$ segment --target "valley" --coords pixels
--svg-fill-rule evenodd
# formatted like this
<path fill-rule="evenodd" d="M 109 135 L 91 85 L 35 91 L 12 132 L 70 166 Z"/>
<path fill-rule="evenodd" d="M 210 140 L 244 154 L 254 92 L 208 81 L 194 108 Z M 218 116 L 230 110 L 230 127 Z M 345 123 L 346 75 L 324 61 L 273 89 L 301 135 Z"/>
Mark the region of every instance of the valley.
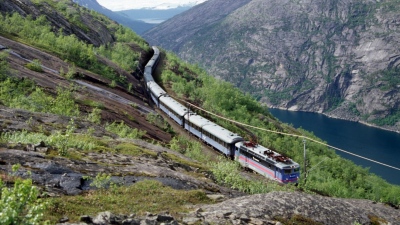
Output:
<path fill-rule="evenodd" d="M 304 162 L 302 138 L 280 135 L 278 131 L 318 139 L 313 133 L 281 123 L 269 112 L 267 107 L 229 83 L 213 77 L 198 66 L 181 60 L 177 55 L 161 48 L 161 61 L 151 75 L 157 83 L 178 101 L 186 101 L 227 118 L 278 132 L 268 133 L 238 126 L 212 115 L 197 113 L 223 127 L 248 139 L 253 138 L 258 143 L 293 159 L 301 165 L 305 163 L 311 168 L 327 157 L 324 166 L 305 177 L 302 169 L 298 184 L 283 185 L 244 168 L 184 130 L 173 120 L 154 105 L 145 88 L 143 75 L 144 67 L 154 53 L 150 44 L 137 34 L 102 15 L 67 0 L 54 1 L 42 0 L 11 0 L 0 2 L 1 17 L 0 24 L 0 187 L 2 191 L 0 206 L 0 222 L 6 224 L 186 224 L 399 224 L 399 187 L 342 158 L 330 149 L 316 144 L 307 145 L 308 160 Z M 238 1 L 208 21 L 211 25 L 231 10 L 237 9 L 250 1 Z"/>
<path fill-rule="evenodd" d="M 229 1 L 216 0 L 207 2 L 189 10 L 146 32 L 143 37 L 156 37 L 148 40 L 174 52 L 188 62 L 197 63 L 215 77 L 228 81 L 270 107 L 299 111 L 322 113 L 331 117 L 365 123 L 394 131 L 399 130 L 399 61 L 398 43 L 399 39 L 398 2 L 389 0 L 381 2 L 359 1 L 348 0 L 335 3 L 323 1 L 277 1 L 273 0 Z"/>

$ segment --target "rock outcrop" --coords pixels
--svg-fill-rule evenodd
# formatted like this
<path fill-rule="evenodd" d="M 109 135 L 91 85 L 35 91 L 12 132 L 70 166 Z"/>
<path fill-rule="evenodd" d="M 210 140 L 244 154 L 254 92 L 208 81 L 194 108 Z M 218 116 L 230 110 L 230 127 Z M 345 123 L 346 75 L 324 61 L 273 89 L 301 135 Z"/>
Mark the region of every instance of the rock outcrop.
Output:
<path fill-rule="evenodd" d="M 150 179 L 157 180 L 168 186 L 178 189 L 202 189 L 212 193 L 216 192 L 223 193 L 230 197 L 243 195 L 244 194 L 216 185 L 211 179 L 197 179 L 184 173 L 197 171 L 196 169 L 173 161 L 165 157 L 161 153 L 177 154 L 180 158 L 185 156 L 165 148 L 149 144 L 143 141 L 138 140 L 134 142 L 139 146 L 151 149 L 159 153 L 157 157 L 131 157 L 123 154 L 107 153 L 90 153 L 84 154 L 85 160 L 73 160 L 61 157 L 46 157 L 46 154 L 35 151 L 28 152 L 26 146 L 19 146 L 22 150 L 16 150 L 17 146 L 12 149 L 0 147 L 0 172 L 4 174 L 8 174 L 12 173 L 11 165 L 20 164 L 21 168 L 14 175 L 25 178 L 30 178 L 45 191 L 51 195 L 76 195 L 94 188 L 90 184 L 92 183 L 91 179 L 85 179 L 85 177 L 90 177 L 94 178 L 98 173 L 117 174 L 120 176 L 112 176 L 110 181 L 116 184 L 129 185 L 144 179 Z"/>
<path fill-rule="evenodd" d="M 394 130 L 400 130 L 400 123 L 398 117 L 400 109 L 400 51 L 398 47 L 400 39 L 399 3 L 393 0 L 377 1 L 361 0 L 348 0 L 336 2 L 323 0 L 313 1 L 285 1 L 269 0 L 235 1 L 231 4 L 221 0 L 210 0 L 156 27 L 144 35 L 156 44 L 174 51 L 184 59 L 199 64 L 211 74 L 234 84 L 246 92 L 251 93 L 269 106 L 295 110 L 324 113 L 330 116 L 350 120 L 371 123 Z M 229 5 L 221 10 L 220 4 Z"/>
<path fill-rule="evenodd" d="M 400 224 L 400 217 L 399 210 L 383 205 L 364 200 L 330 198 L 312 195 L 296 192 L 292 193 L 284 192 L 272 192 L 267 194 L 248 196 L 232 199 L 213 205 L 206 205 L 190 213 L 181 215 L 175 218 L 168 214 L 164 214 L 154 215 L 149 213 L 145 216 L 129 215 L 116 215 L 110 212 L 102 212 L 94 217 L 83 215 L 80 223 L 69 223 L 67 218 L 60 219 L 59 225 L 70 225 L 79 224 L 84 225 L 88 224 L 99 225 L 118 224 L 116 225 L 139 224 L 151 225 L 166 224 L 242 224 L 265 225 L 280 225 L 287 222 L 291 219 L 296 218 L 304 224 L 375 224 Z"/>
<path fill-rule="evenodd" d="M 383 224 L 400 224 L 400 217 L 399 210 L 386 205 L 378 204 L 365 200 L 331 198 L 297 192 L 270 192 L 272 193 L 240 197 L 232 199 L 213 205 L 203 207 L 192 214 L 195 214 L 199 220 L 214 224 L 276 224 L 272 222 L 278 218 L 290 218 L 301 215 L 302 217 L 321 224 L 353 224 L 357 222 L 361 224 L 369 224 L 373 221 L 379 220 Z"/>

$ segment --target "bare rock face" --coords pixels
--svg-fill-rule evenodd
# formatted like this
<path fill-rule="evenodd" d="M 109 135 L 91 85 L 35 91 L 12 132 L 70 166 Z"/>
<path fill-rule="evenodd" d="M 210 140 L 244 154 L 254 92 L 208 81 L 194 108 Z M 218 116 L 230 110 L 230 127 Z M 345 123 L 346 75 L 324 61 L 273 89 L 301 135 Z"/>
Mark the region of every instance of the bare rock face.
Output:
<path fill-rule="evenodd" d="M 162 153 L 167 153 L 176 155 L 179 157 L 185 157 L 177 153 L 168 149 L 150 144 L 139 140 L 133 142 L 138 146 L 145 148 L 149 148 L 158 153 L 156 158 L 152 157 L 132 157 L 127 155 L 110 153 L 89 153 L 85 154 L 85 160 L 74 160 L 61 157 L 48 157 L 44 154 L 36 151 L 26 151 L 13 149 L 0 145 L 0 173 L 8 174 L 12 172 L 12 165 L 20 164 L 21 166 L 16 175 L 25 178 L 30 178 L 36 184 L 52 195 L 74 195 L 81 194 L 83 191 L 95 188 L 90 185 L 92 181 L 84 178 L 88 176 L 95 177 L 98 173 L 117 174 L 120 176 L 112 176 L 111 181 L 116 184 L 129 185 L 141 180 L 148 179 L 157 180 L 166 185 L 176 189 L 184 189 L 188 190 L 197 189 L 203 189 L 210 193 L 218 192 L 230 197 L 242 196 L 245 194 L 215 184 L 211 179 L 198 179 L 186 174 L 188 171 L 193 172 L 197 169 L 186 165 L 175 162 L 165 157 Z"/>
<path fill-rule="evenodd" d="M 400 40 L 400 6 L 397 1 L 391 0 L 380 1 L 362 0 L 327 1 L 323 0 L 312 1 L 306 0 L 297 1 L 267 0 L 242 1 L 234 7 L 227 7 L 224 16 L 218 6 L 223 0 L 210 0 L 205 3 L 156 27 L 144 35 L 153 38 L 164 47 L 174 51 L 186 60 L 198 63 L 212 74 L 234 84 L 243 90 L 252 93 L 261 101 L 272 107 L 277 107 L 293 110 L 310 111 L 328 114 L 329 116 L 377 124 L 393 130 L 400 130 L 398 115 L 400 108 L 400 51 L 398 47 Z M 189 19 L 189 15 L 196 15 L 208 8 L 207 14 Z M 215 19 L 210 23 L 210 17 Z M 394 118 L 390 123 L 388 118 Z M 385 118 L 386 122 L 379 122 Z M 165 29 L 169 27 L 176 29 Z"/>
<path fill-rule="evenodd" d="M 365 200 L 331 198 L 295 192 L 270 192 L 272 193 L 241 197 L 233 199 L 214 205 L 205 206 L 193 213 L 192 216 L 196 214 L 199 221 L 204 221 L 213 224 L 275 224 L 274 220 L 277 218 L 290 218 L 296 215 L 301 215 L 303 217 L 322 224 L 353 224 L 357 222 L 361 224 L 371 224 L 371 221 L 378 220 L 384 224 L 400 224 L 400 211 L 391 207 L 380 204 L 376 204 L 371 201 Z M 186 221 L 192 221 L 193 217 L 188 217 Z"/>
<path fill-rule="evenodd" d="M 210 1 L 210 0 L 205 4 L 196 6 L 191 10 L 182 13 L 176 16 L 177 20 L 173 19 L 168 20 L 163 23 L 163 26 L 158 26 L 145 33 L 144 35 L 149 41 L 154 40 L 158 40 L 157 43 L 161 43 L 164 48 L 171 49 L 176 52 L 180 52 L 181 48 L 186 42 L 191 41 L 192 38 L 199 33 L 203 32 L 202 30 L 209 26 L 217 24 L 233 11 L 252 1 L 250 0 L 230 0 Z"/>

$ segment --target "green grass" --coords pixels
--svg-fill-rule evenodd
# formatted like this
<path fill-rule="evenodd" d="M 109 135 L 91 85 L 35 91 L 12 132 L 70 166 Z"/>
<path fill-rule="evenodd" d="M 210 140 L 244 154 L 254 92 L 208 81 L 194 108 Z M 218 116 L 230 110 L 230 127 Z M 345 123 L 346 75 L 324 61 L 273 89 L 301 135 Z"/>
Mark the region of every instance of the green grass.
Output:
<path fill-rule="evenodd" d="M 303 225 L 323 225 L 323 223 L 317 222 L 309 218 L 305 217 L 301 215 L 295 214 L 289 219 L 288 219 L 281 217 L 277 217 L 273 219 L 280 221 L 284 224 L 288 224 Z"/>
<path fill-rule="evenodd" d="M 130 214 L 134 213 L 142 215 L 147 212 L 154 213 L 158 213 L 167 211 L 173 215 L 175 215 L 180 212 L 188 212 L 187 205 L 206 204 L 212 202 L 203 191 L 199 190 L 183 191 L 185 190 L 175 190 L 169 187 L 163 185 L 160 182 L 152 180 L 143 180 L 131 186 L 126 186 L 116 187 L 106 190 L 89 191 L 83 195 L 77 196 L 66 196 L 50 199 L 50 204 L 45 213 L 45 218 L 50 220 L 52 224 L 56 224 L 61 217 L 66 216 L 70 217 L 70 222 L 78 222 L 81 215 L 97 215 L 98 212 L 105 211 L 110 211 L 117 214 Z"/>
<path fill-rule="evenodd" d="M 106 130 L 115 134 L 116 134 L 122 138 L 128 138 L 137 139 L 141 139 L 146 133 L 146 131 L 140 130 L 136 128 L 131 128 L 128 126 L 122 121 L 121 123 L 114 122 L 111 124 L 107 124 L 105 128 L 106 128 Z"/>
<path fill-rule="evenodd" d="M 143 156 L 148 157 L 157 158 L 157 152 L 156 152 L 142 148 L 139 147 L 131 143 L 120 143 L 114 148 L 117 153 L 133 156 Z"/>
<path fill-rule="evenodd" d="M 4 133 L 0 135 L 0 140 L 7 143 L 17 143 L 19 142 L 25 144 L 32 143 L 36 144 L 43 140 L 46 145 L 51 146 L 58 150 L 60 155 L 68 156 L 68 152 L 62 152 L 72 148 L 85 152 L 94 151 L 97 149 L 102 147 L 106 147 L 106 143 L 94 137 L 87 134 L 75 134 L 66 132 L 66 134 L 64 134 L 60 131 L 54 133 L 48 136 L 42 133 L 30 133 L 25 130 L 20 132 Z"/>
<path fill-rule="evenodd" d="M 180 164 L 187 165 L 194 168 L 198 168 L 203 171 L 208 171 L 210 167 L 205 164 L 202 164 L 198 162 L 192 161 L 187 160 L 176 155 L 175 154 L 163 152 L 162 154 L 161 152 L 162 157 L 163 157 L 170 160 Z"/>

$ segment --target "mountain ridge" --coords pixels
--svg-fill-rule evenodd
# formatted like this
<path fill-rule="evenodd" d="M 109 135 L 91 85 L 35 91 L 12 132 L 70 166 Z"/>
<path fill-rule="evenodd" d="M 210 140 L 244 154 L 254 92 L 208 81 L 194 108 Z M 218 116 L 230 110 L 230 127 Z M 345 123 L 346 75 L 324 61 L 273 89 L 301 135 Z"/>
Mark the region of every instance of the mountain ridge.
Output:
<path fill-rule="evenodd" d="M 111 10 L 115 12 L 131 10 L 133 9 L 136 10 L 146 9 L 155 10 L 162 10 L 171 9 L 179 7 L 192 7 L 198 4 L 200 4 L 208 0 L 174 0 L 164 1 L 160 0 L 152 2 L 146 1 L 136 1 L 134 2 L 130 1 L 126 1 L 114 2 L 98 0 L 99 4 L 100 4 Z"/>
<path fill-rule="evenodd" d="M 146 32 L 144 36 L 155 36 L 155 42 L 165 48 L 173 51 L 189 62 L 198 63 L 211 74 L 234 84 L 244 91 L 252 94 L 270 107 L 322 113 L 332 117 L 372 124 L 393 131 L 400 130 L 400 95 L 396 87 L 400 86 L 399 59 L 399 50 L 395 47 L 399 40 L 399 25 L 396 0 L 379 2 L 348 0 L 335 3 L 322 0 L 312 2 L 308 1 L 258 1 L 243 1 L 239 7 L 228 10 L 223 15 L 215 6 L 224 3 L 219 0 L 211 0 Z M 207 9 L 209 13 L 191 20 L 187 15 L 199 15 Z M 212 23 L 208 22 L 212 18 L 216 19 Z M 184 27 L 187 29 L 179 29 L 174 27 Z"/>

